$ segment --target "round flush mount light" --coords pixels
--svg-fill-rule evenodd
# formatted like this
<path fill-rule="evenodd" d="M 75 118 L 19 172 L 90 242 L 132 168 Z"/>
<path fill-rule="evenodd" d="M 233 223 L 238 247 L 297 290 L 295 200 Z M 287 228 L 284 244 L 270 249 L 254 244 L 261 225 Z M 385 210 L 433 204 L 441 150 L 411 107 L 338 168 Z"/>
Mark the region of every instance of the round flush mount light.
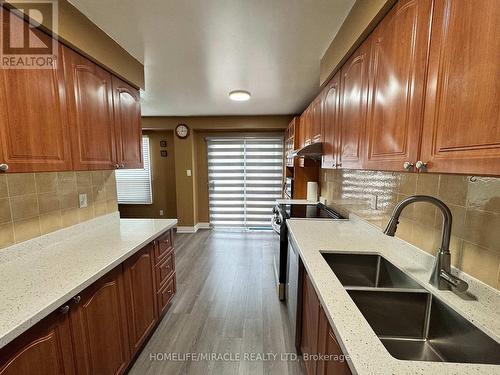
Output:
<path fill-rule="evenodd" d="M 229 98 L 234 101 L 239 101 L 239 102 L 243 101 L 247 101 L 250 99 L 251 95 L 248 91 L 240 90 L 234 90 L 229 93 Z"/>

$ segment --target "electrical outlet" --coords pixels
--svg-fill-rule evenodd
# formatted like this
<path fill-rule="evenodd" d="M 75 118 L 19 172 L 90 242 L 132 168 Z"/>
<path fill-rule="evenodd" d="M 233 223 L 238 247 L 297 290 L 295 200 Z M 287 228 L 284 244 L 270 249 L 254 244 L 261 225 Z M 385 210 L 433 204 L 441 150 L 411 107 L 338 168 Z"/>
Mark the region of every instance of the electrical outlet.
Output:
<path fill-rule="evenodd" d="M 159 213 L 160 216 L 163 216 L 164 215 L 164 211 L 162 210 L 160 210 Z"/>
<path fill-rule="evenodd" d="M 190 177 L 192 176 L 192 173 L 190 169 L 186 170 L 186 174 L 189 178 Z"/>
<path fill-rule="evenodd" d="M 84 208 L 88 207 L 88 205 L 87 194 L 79 194 L 79 206 L 80 208 Z"/>

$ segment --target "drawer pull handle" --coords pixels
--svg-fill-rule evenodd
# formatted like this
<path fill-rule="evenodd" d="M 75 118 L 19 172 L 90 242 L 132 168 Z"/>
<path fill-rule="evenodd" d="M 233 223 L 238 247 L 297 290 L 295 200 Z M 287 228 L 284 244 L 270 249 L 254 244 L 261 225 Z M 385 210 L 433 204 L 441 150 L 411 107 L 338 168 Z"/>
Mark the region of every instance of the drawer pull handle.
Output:
<path fill-rule="evenodd" d="M 67 305 L 60 307 L 60 309 L 59 310 L 61 314 L 66 314 L 68 313 L 70 309 L 69 305 Z"/>
<path fill-rule="evenodd" d="M 73 298 L 73 302 L 76 304 L 80 303 L 81 299 L 81 296 L 79 295 L 74 297 Z"/>

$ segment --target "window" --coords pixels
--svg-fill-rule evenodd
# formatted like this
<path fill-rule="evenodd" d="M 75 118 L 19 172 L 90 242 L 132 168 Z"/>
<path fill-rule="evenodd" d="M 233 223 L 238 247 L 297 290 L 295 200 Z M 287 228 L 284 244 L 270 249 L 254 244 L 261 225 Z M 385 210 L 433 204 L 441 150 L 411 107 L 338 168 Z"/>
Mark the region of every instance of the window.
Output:
<path fill-rule="evenodd" d="M 142 140 L 143 156 L 144 168 L 140 169 L 131 169 L 117 170 L 116 173 L 117 195 L 119 204 L 152 204 L 151 178 L 149 138 L 143 135 Z"/>
<path fill-rule="evenodd" d="M 275 200 L 281 198 L 281 194 L 283 175 L 283 137 L 274 137 L 250 138 L 207 138 L 209 186 L 209 200 L 210 222 L 215 227 L 266 228 L 271 226 L 272 209 L 275 204 Z"/>

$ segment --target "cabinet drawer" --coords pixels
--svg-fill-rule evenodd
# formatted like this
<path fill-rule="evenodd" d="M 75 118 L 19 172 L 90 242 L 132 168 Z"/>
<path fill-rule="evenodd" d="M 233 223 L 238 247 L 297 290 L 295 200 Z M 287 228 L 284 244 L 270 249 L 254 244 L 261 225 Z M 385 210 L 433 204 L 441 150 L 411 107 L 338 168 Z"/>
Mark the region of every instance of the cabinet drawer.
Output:
<path fill-rule="evenodd" d="M 167 253 L 172 249 L 173 245 L 172 230 L 169 230 L 164 234 L 157 239 L 155 245 L 155 259 L 157 265 Z"/>
<path fill-rule="evenodd" d="M 175 267 L 175 252 L 171 250 L 166 257 L 161 261 L 161 263 L 156 266 L 156 282 L 157 290 L 159 290 L 172 275 L 174 271 Z"/>
<path fill-rule="evenodd" d="M 175 272 L 173 275 L 160 290 L 157 294 L 158 308 L 160 317 L 167 309 L 168 305 L 172 299 L 176 291 L 176 287 Z"/>

